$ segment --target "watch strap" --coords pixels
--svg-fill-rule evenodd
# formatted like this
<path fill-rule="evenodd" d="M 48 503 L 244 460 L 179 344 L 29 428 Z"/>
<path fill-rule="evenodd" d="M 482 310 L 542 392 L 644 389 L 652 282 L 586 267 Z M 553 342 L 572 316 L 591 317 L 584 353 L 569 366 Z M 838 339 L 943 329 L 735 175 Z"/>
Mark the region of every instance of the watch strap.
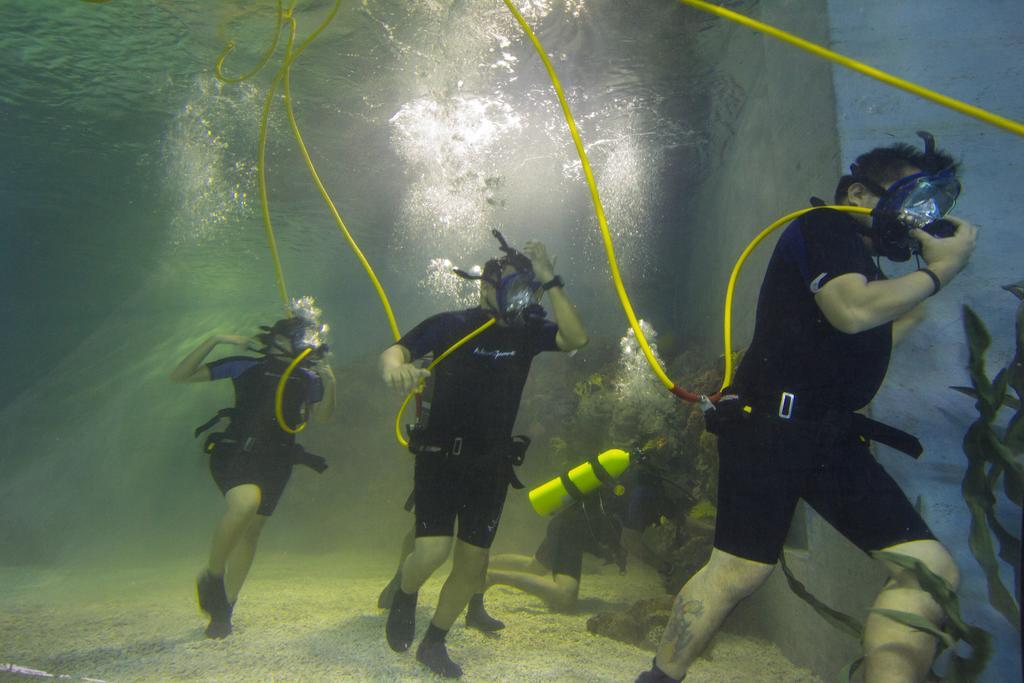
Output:
<path fill-rule="evenodd" d="M 545 292 L 555 287 L 564 287 L 565 283 L 560 275 L 556 275 L 550 280 L 542 284 L 541 287 Z"/>

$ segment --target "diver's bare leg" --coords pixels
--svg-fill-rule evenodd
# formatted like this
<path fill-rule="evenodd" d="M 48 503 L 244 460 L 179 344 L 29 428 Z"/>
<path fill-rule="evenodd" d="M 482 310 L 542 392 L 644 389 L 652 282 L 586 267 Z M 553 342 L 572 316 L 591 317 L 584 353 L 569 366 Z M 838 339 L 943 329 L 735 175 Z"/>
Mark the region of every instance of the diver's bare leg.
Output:
<path fill-rule="evenodd" d="M 741 558 L 715 548 L 708 563 L 685 584 L 675 599 L 671 615 L 657 652 L 656 664 L 665 673 L 675 678 L 681 678 L 695 659 L 710 641 L 732 608 L 759 587 L 770 575 L 775 566 Z"/>
<path fill-rule="evenodd" d="M 545 575 L 538 575 L 532 572 L 490 568 L 487 573 L 489 585 L 505 585 L 513 587 L 540 598 L 552 609 L 558 611 L 571 611 L 575 606 L 579 589 L 579 582 L 573 577 L 562 574 L 557 574 L 553 576 L 545 571 Z"/>
<path fill-rule="evenodd" d="M 402 565 L 407 557 L 413 552 L 415 545 L 415 527 L 411 527 L 403 538 L 400 553 L 400 557 L 396 571 L 396 573 L 400 573 Z"/>
<path fill-rule="evenodd" d="M 404 652 L 411 644 L 415 634 L 415 611 L 419 588 L 447 559 L 453 540 L 451 536 L 416 537 L 413 551 L 406 558 L 402 566 L 399 590 L 395 591 L 390 606 L 385 630 L 389 646 L 396 652 Z"/>
<path fill-rule="evenodd" d="M 225 571 L 229 556 L 233 556 L 239 546 L 245 544 L 243 539 L 249 526 L 255 523 L 261 499 L 261 490 L 254 484 L 242 484 L 231 489 L 224 495 L 228 508 L 218 525 L 211 543 L 208 569 L 199 576 L 196 584 L 199 607 L 210 616 L 210 622 L 205 631 L 206 636 L 212 638 L 224 638 L 232 632 L 231 622 L 233 599 L 229 597 L 225 579 Z M 242 581 L 238 579 L 234 592 L 235 598 Z M 244 568 L 246 573 L 251 562 L 250 556 Z"/>
<path fill-rule="evenodd" d="M 460 540 L 456 540 L 452 570 L 444 584 L 438 599 L 438 603 L 432 623 L 438 628 L 447 631 L 465 608 L 473 594 L 478 592 L 485 579 L 488 563 L 489 549 L 472 545 Z M 403 576 L 403 587 L 405 581 Z"/>
<path fill-rule="evenodd" d="M 429 536 L 415 538 L 413 551 L 406 558 L 402 566 L 402 572 L 400 588 L 406 594 L 416 593 L 422 585 L 447 559 L 452 547 L 453 538 L 449 536 Z"/>
<path fill-rule="evenodd" d="M 446 635 L 457 617 L 466 607 L 471 597 L 483 585 L 487 568 L 489 549 L 471 545 L 459 539 L 455 545 L 452 569 L 440 593 L 434 616 L 416 652 L 417 660 L 424 664 L 435 673 L 447 678 L 459 678 L 462 674 L 462 668 L 449 658 L 445 641 Z M 417 547 L 410 559 L 419 551 L 419 539 L 417 539 Z M 405 581 L 403 575 L 403 591 Z"/>
<path fill-rule="evenodd" d="M 246 530 L 256 517 L 261 499 L 261 492 L 258 486 L 251 484 L 242 484 L 231 489 L 224 495 L 228 508 L 219 523 L 212 539 L 209 560 L 209 572 L 215 576 L 223 576 L 228 559 Z"/>
<path fill-rule="evenodd" d="M 398 563 L 394 574 L 392 578 L 379 595 L 377 604 L 378 608 L 385 609 L 390 609 L 395 592 L 399 586 L 402 572 L 402 568 L 407 557 L 412 553 L 415 543 L 415 528 L 412 526 L 404 536 L 402 541 Z"/>
<path fill-rule="evenodd" d="M 491 572 L 495 570 L 504 570 L 528 573 L 538 575 L 543 575 L 551 572 L 546 568 L 532 556 L 505 553 L 491 557 L 489 562 L 488 577 L 488 586 L 491 584 L 490 579 Z"/>
<path fill-rule="evenodd" d="M 229 602 L 234 604 L 246 579 L 252 564 L 261 532 L 269 517 L 257 514 L 243 532 L 228 560 L 225 576 L 225 587 Z"/>
<path fill-rule="evenodd" d="M 918 630 L 909 628 L 878 614 L 870 613 L 864 625 L 865 683 L 900 683 L 925 681 L 935 654 L 936 642 L 934 638 Z M 910 571 L 885 563 L 892 577 L 878 596 L 873 607 L 913 613 L 923 617 L 932 624 L 939 625 L 943 614 L 941 608 L 921 587 Z M 959 574 L 955 562 L 946 549 L 937 541 L 922 540 L 895 545 L 884 550 L 920 559 L 932 572 L 944 577 L 954 589 L 958 586 Z"/>

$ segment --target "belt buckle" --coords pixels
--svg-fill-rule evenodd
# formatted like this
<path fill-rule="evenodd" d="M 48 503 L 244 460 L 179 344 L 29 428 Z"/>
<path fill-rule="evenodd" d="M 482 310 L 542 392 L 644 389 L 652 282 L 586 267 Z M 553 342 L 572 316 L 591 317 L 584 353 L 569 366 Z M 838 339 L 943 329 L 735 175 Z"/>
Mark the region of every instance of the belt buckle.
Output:
<path fill-rule="evenodd" d="M 456 437 L 453 442 L 453 445 L 450 454 L 455 456 L 459 456 L 461 454 L 463 445 L 463 437 Z"/>
<path fill-rule="evenodd" d="M 795 394 L 788 392 L 782 392 L 779 404 L 778 415 L 781 418 L 787 420 L 791 418 L 793 409 L 795 402 Z"/>

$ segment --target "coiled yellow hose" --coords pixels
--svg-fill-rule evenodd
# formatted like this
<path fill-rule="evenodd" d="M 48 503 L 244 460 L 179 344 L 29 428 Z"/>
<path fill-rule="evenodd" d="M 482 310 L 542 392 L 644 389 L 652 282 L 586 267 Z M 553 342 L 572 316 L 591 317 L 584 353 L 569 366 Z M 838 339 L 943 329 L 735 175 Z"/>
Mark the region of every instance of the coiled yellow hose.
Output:
<path fill-rule="evenodd" d="M 496 318 L 491 318 L 473 331 L 455 343 L 429 364 L 426 369 L 429 371 L 463 345 L 496 323 Z M 422 387 L 422 383 L 418 387 L 408 393 L 400 407 L 395 419 L 395 433 L 398 443 L 404 447 L 408 447 L 408 441 L 403 437 L 401 426 L 401 418 L 411 398 L 420 391 Z"/>

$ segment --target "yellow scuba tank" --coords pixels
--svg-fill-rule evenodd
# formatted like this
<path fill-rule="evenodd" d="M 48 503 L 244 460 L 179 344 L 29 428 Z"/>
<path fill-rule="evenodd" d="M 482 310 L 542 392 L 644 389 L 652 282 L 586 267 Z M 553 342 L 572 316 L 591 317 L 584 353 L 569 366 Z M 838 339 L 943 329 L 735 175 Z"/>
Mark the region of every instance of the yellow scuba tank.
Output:
<path fill-rule="evenodd" d="M 602 484 L 611 482 L 625 471 L 631 463 L 631 453 L 620 449 L 610 449 L 571 469 L 557 477 L 529 491 L 529 499 L 535 511 L 542 516 L 554 515 L 573 500 L 577 500 L 599 488 Z"/>

